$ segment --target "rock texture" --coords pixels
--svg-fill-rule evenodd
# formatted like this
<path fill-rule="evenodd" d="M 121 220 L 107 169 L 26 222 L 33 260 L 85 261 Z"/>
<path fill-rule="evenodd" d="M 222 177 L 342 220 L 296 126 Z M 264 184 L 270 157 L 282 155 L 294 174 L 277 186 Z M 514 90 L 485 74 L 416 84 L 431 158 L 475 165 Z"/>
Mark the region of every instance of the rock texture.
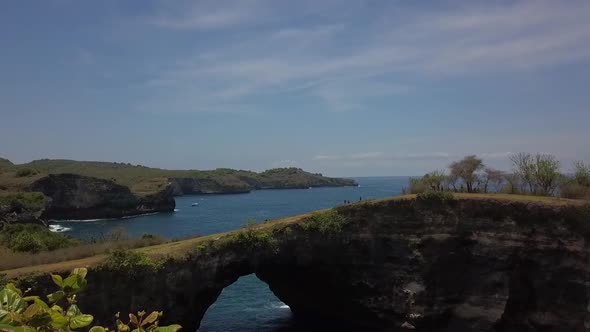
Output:
<path fill-rule="evenodd" d="M 72 174 L 59 174 L 45 176 L 31 184 L 30 190 L 42 193 L 49 198 L 49 203 L 43 214 L 44 219 L 79 219 L 112 218 L 164 211 L 173 211 L 175 203 L 172 193 L 172 188 L 168 187 L 159 193 L 147 196 L 134 195 L 127 187 L 108 180 Z"/>
<path fill-rule="evenodd" d="M 362 331 L 561 331 L 566 332 L 587 331 L 590 324 L 590 258 L 586 240 L 589 207 L 559 206 L 505 200 L 461 198 L 448 202 L 409 199 L 380 201 L 342 207 L 337 210 L 348 222 L 342 231 L 323 233 L 301 227 L 304 219 L 271 225 L 274 243 L 266 247 L 248 244 L 216 245 L 222 238 L 185 253 L 178 253 L 157 273 L 134 273 L 97 267 L 89 273 L 89 289 L 79 297 L 80 306 L 97 315 L 98 322 L 112 325 L 112 313 L 138 309 L 163 310 L 167 321 L 181 323 L 187 331 L 195 331 L 208 307 L 215 301 L 223 289 L 243 275 L 254 273 L 299 317 L 324 318 L 363 326 Z M 175 249 L 183 245 L 176 242 Z"/>
<path fill-rule="evenodd" d="M 31 223 L 35 224 L 46 225 L 45 221 L 41 217 L 43 210 L 34 211 L 30 211 L 25 208 L 22 204 L 18 204 L 18 202 L 13 202 L 9 204 L 0 204 L 0 231 L 4 225 L 9 224 Z"/>

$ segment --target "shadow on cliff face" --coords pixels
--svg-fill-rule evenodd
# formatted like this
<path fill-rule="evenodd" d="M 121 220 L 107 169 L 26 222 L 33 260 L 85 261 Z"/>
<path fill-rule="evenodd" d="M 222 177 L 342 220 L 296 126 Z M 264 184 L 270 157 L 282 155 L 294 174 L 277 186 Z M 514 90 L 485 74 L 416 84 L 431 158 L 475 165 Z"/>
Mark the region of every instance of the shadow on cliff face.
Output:
<path fill-rule="evenodd" d="M 253 274 L 240 277 L 236 282 L 225 288 L 217 299 L 206 312 L 202 320 L 199 332 L 252 332 L 257 331 L 280 332 L 291 332 L 314 331 L 321 332 L 337 330 L 342 331 L 368 331 L 359 327 L 352 327 L 348 324 L 344 325 L 330 320 L 308 319 L 294 316 L 289 307 L 277 298 L 263 281 L 258 278 Z"/>

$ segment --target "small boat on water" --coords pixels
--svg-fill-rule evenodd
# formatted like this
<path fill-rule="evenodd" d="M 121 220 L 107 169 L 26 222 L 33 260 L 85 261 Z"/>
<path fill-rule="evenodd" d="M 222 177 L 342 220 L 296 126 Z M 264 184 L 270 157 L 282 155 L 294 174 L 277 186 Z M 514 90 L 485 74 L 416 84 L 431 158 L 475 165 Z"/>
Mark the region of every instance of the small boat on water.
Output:
<path fill-rule="evenodd" d="M 192 206 L 197 206 L 200 204 L 196 202 L 195 202 L 190 205 Z"/>

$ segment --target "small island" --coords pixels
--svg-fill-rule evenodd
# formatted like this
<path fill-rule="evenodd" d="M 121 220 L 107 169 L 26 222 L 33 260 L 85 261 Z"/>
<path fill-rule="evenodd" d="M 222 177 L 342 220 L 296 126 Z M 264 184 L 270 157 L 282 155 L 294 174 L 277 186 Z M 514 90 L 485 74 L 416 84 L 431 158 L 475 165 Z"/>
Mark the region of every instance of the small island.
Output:
<path fill-rule="evenodd" d="M 325 177 L 321 174 L 307 172 L 299 168 L 277 168 L 258 173 L 252 171 L 223 168 L 212 170 L 168 170 L 124 163 L 42 159 L 23 164 L 13 164 L 9 160 L 0 158 L 0 222 L 5 223 L 34 222 L 39 223 L 52 219 L 81 219 L 115 218 L 158 212 L 173 211 L 175 207 L 174 196 L 198 194 L 226 194 L 247 193 L 253 190 L 268 189 L 295 189 L 299 188 L 353 186 L 358 184 L 351 179 Z"/>

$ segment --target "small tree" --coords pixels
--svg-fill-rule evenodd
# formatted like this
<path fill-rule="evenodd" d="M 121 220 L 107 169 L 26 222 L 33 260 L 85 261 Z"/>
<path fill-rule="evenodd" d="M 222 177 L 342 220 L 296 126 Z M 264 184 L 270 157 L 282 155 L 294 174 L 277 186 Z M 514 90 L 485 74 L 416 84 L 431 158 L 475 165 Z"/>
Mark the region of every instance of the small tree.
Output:
<path fill-rule="evenodd" d="M 590 187 L 590 165 L 588 165 L 581 161 L 576 161 L 573 163 L 574 169 L 574 178 L 577 184 L 583 186 Z"/>
<path fill-rule="evenodd" d="M 478 176 L 477 172 L 481 170 L 484 166 L 482 160 L 478 158 L 474 155 L 470 155 L 459 161 L 454 162 L 449 166 L 451 175 L 463 180 L 467 188 L 467 192 L 475 192 L 474 184 L 478 181 Z"/>
<path fill-rule="evenodd" d="M 445 175 L 444 171 L 439 170 L 435 170 L 434 172 L 428 173 L 421 179 L 422 183 L 426 186 L 431 190 L 436 191 L 443 191 L 444 189 L 443 184 L 446 178 L 446 173 Z"/>
<path fill-rule="evenodd" d="M 535 161 L 533 171 L 535 182 L 539 189 L 541 194 L 546 195 L 552 195 L 555 188 L 561 175 L 559 171 L 560 164 L 556 157 L 552 155 L 546 154 L 537 154 L 535 157 Z"/>
<path fill-rule="evenodd" d="M 518 175 L 523 185 L 528 186 L 528 191 L 533 194 L 537 191 L 535 190 L 534 167 L 534 163 L 533 156 L 528 153 L 520 152 L 509 157 L 512 162 L 514 167 L 514 173 Z"/>

